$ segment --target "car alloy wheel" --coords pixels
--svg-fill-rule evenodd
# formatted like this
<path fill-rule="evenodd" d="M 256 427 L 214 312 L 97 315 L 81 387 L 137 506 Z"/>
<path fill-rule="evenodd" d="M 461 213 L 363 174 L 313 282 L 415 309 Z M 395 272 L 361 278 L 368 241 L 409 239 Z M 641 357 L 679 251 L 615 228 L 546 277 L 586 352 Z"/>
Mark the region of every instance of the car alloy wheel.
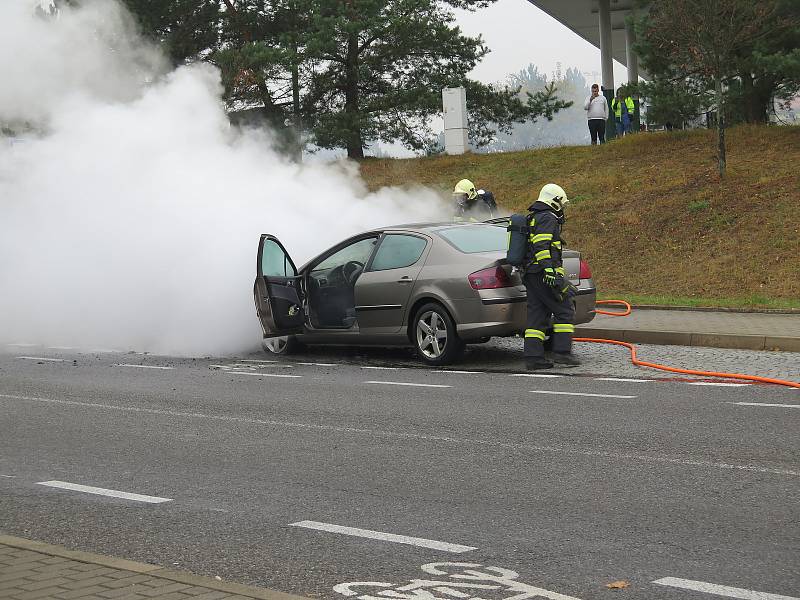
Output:
<path fill-rule="evenodd" d="M 445 364 L 450 362 L 460 355 L 465 346 L 458 336 L 453 321 L 445 309 L 438 304 L 430 303 L 421 307 L 415 318 L 413 336 L 416 348 L 421 359 L 428 364 Z"/>
<path fill-rule="evenodd" d="M 416 331 L 418 347 L 421 352 L 429 359 L 435 359 L 440 357 L 447 347 L 448 338 L 446 325 L 440 316 L 437 311 L 427 311 L 419 316 Z"/>
<path fill-rule="evenodd" d="M 279 336 L 263 340 L 262 345 L 264 351 L 270 354 L 282 355 L 293 354 L 302 349 L 302 344 L 297 340 L 295 336 Z"/>

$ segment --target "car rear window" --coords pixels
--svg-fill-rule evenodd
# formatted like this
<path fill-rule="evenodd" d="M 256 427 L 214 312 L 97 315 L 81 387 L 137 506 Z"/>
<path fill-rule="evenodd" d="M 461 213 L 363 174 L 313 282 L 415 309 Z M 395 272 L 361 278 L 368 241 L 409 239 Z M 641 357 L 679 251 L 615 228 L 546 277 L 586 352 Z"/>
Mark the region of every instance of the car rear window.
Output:
<path fill-rule="evenodd" d="M 507 228 L 493 225 L 463 225 L 439 230 L 435 232 L 442 237 L 462 253 L 477 253 L 507 251 L 508 245 Z"/>

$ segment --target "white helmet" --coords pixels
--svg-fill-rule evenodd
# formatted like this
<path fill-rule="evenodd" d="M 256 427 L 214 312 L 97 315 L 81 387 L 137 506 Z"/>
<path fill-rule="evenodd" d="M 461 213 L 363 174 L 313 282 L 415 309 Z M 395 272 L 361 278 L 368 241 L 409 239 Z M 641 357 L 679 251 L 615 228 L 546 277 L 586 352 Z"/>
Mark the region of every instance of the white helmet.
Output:
<path fill-rule="evenodd" d="M 547 205 L 557 212 L 562 211 L 564 206 L 569 202 L 566 193 L 561 186 L 553 183 L 548 183 L 541 188 L 537 201 Z"/>

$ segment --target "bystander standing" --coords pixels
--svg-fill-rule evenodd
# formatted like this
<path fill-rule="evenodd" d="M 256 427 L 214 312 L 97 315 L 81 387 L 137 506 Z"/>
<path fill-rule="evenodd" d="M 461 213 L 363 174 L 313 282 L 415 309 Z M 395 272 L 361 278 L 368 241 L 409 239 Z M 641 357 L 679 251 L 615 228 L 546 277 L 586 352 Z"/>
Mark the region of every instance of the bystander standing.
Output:
<path fill-rule="evenodd" d="M 591 95 L 584 104 L 584 108 L 587 112 L 588 124 L 592 145 L 598 144 L 598 138 L 601 144 L 605 142 L 605 130 L 609 112 L 607 100 L 600 92 L 598 84 L 591 85 Z"/>

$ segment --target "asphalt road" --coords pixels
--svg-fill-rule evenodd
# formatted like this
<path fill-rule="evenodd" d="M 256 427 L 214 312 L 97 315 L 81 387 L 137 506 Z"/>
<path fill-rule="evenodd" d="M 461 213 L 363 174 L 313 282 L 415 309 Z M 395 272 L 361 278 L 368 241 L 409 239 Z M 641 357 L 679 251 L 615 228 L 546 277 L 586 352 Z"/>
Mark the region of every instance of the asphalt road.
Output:
<path fill-rule="evenodd" d="M 607 363 L 551 377 L 526 377 L 514 372 L 480 372 L 477 358 L 447 372 L 416 368 L 401 353 L 378 351 L 355 355 L 332 350 L 274 362 L 256 362 L 267 357 L 190 359 L 17 347 L 0 354 L 0 532 L 315 597 L 332 598 L 505 599 L 526 592 L 529 597 L 572 598 L 691 599 L 733 597 L 772 600 L 800 597 L 800 390 L 762 385 L 719 385 L 720 381 L 689 381 L 638 371 L 638 378 Z M 156 503 L 41 485 L 53 481 L 170 499 Z M 292 524 L 306 521 L 355 529 L 332 532 Z M 717 351 L 717 359 L 736 367 L 736 352 Z M 346 582 L 372 582 L 380 585 L 333 588 Z M 623 591 L 605 585 L 621 579 L 630 583 Z M 466 566 L 420 567 L 441 562 L 470 563 Z M 448 576 L 472 569 L 473 580 Z M 800 357 L 784 354 L 790 372 Z M 553 593 L 540 597 L 523 583 Z M 503 349 L 483 351 L 496 362 Z M 517 577 L 490 567 L 513 570 Z"/>

